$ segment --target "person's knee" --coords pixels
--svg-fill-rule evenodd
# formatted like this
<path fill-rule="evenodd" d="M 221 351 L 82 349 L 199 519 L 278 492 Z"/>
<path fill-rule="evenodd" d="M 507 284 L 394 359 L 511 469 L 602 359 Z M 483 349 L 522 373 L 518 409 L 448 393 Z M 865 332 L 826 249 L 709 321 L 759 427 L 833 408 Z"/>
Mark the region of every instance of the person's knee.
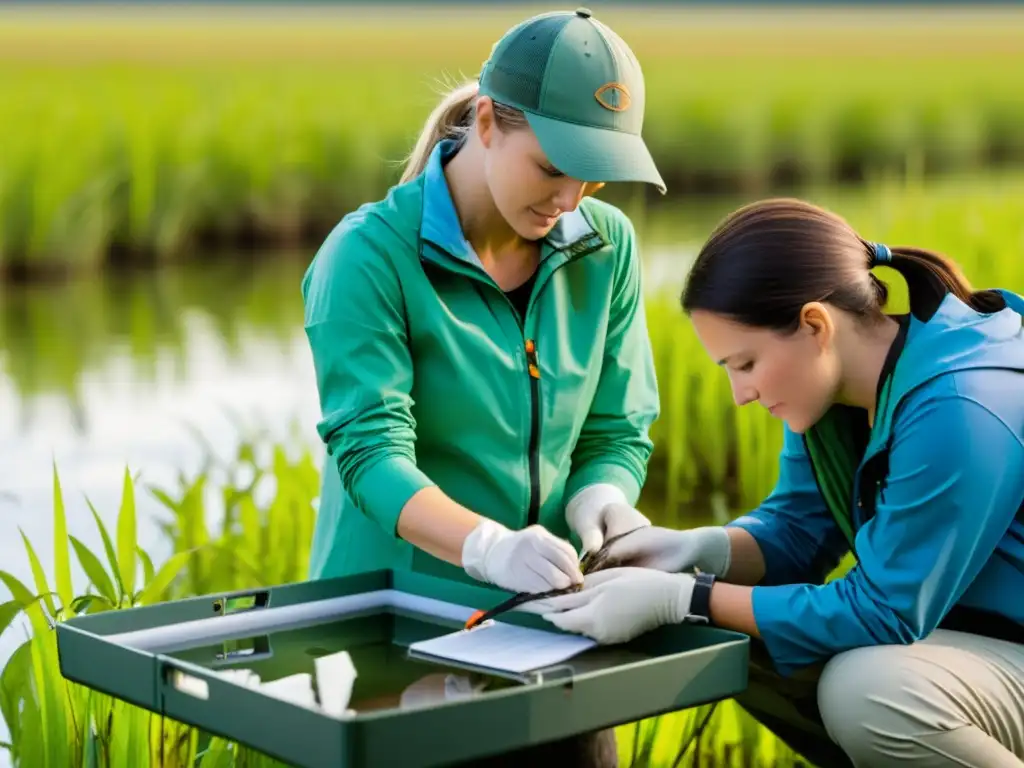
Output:
<path fill-rule="evenodd" d="M 857 765 L 875 765 L 881 756 L 898 754 L 911 747 L 910 740 L 921 734 L 956 727 L 953 722 L 946 722 L 939 708 L 922 704 L 928 699 L 928 674 L 908 646 L 877 646 L 856 649 L 837 655 L 825 667 L 818 682 L 818 705 L 823 724 L 828 734 Z"/>
<path fill-rule="evenodd" d="M 827 734 L 858 765 L 878 765 L 900 760 L 916 760 L 921 764 L 939 764 L 937 755 L 952 755 L 963 764 L 1000 765 L 1010 753 L 1022 755 L 1024 720 L 1020 708 L 1020 683 L 1014 683 L 1016 666 L 1007 660 L 1005 650 L 987 649 L 983 641 L 940 631 L 913 645 L 891 645 L 860 648 L 837 655 L 826 664 L 819 679 L 817 693 L 818 711 Z"/>

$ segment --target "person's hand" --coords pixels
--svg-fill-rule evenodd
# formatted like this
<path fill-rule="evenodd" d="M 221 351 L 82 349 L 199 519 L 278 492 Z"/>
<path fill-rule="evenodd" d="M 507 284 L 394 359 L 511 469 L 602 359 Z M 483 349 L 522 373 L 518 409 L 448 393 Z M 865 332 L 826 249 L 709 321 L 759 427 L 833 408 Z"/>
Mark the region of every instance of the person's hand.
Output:
<path fill-rule="evenodd" d="M 543 610 L 542 617 L 563 630 L 586 635 L 603 644 L 626 642 L 641 634 L 666 624 L 680 623 L 689 615 L 695 578 L 687 574 L 672 574 L 661 571 L 642 568 L 613 568 L 587 575 L 583 590 L 539 601 L 534 610 Z"/>
<path fill-rule="evenodd" d="M 566 507 L 565 515 L 568 527 L 580 537 L 583 554 L 597 552 L 607 539 L 651 524 L 649 519 L 629 504 L 621 490 L 609 484 L 595 484 L 585 488 L 572 497 Z"/>
<path fill-rule="evenodd" d="M 648 568 L 675 573 L 695 568 L 712 574 L 721 579 L 728 571 L 731 559 L 731 544 L 727 531 L 722 526 L 711 526 L 688 530 L 677 530 L 653 526 L 642 529 L 609 544 L 606 550 L 607 562 L 615 566 Z"/>
<path fill-rule="evenodd" d="M 575 550 L 570 543 L 553 535 L 540 525 L 534 525 L 518 531 L 513 531 L 495 521 L 486 518 L 467 536 L 462 548 L 462 562 L 464 570 L 473 578 L 493 584 L 509 591 L 535 593 L 565 588 L 582 583 L 583 579 Z"/>

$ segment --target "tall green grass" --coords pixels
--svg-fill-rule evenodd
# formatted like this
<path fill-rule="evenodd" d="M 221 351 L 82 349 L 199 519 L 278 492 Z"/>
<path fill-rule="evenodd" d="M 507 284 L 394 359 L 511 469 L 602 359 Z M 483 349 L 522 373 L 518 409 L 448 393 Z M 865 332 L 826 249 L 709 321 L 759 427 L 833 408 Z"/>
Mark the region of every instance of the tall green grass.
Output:
<path fill-rule="evenodd" d="M 125 472 L 123 497 L 113 538 L 93 508 L 92 512 L 101 535 L 107 565 L 68 530 L 59 478 L 54 467 L 54 574 L 48 579 L 30 542 L 22 535 L 33 578 L 32 590 L 8 572 L 0 571 L 0 578 L 11 593 L 11 600 L 0 606 L 0 632 L 22 612 L 28 616 L 32 635 L 15 650 L 0 676 L 0 709 L 12 737 L 6 746 L 15 765 L 157 765 L 169 748 L 175 752 L 182 741 L 175 728 L 165 729 L 155 718 L 110 697 L 64 681 L 60 675 L 53 624 L 81 614 L 120 609 L 157 602 L 168 594 L 171 584 L 192 553 L 187 551 L 175 553 L 156 571 L 149 555 L 136 544 L 135 493 L 131 477 Z M 77 592 L 72 582 L 69 551 L 73 550 L 90 583 L 83 592 Z"/>
<path fill-rule="evenodd" d="M 6 747 L 15 766 L 199 766 L 271 766 L 279 763 L 106 695 L 62 679 L 58 663 L 53 624 L 81 614 L 124 609 L 198 594 L 294 582 L 305 578 L 319 476 L 309 452 L 291 456 L 283 446 L 270 446 L 264 464 L 252 445 L 243 443 L 233 461 L 222 467 L 210 461 L 194 477 L 180 477 L 174 489 L 148 488 L 168 509 L 163 527 L 172 553 L 158 568 L 136 541 L 135 503 L 138 485 L 125 471 L 122 501 L 113 532 L 104 525 L 102 516 L 89 504 L 102 544 L 102 552 L 92 552 L 68 527 L 59 477 L 54 467 L 54 571 L 48 578 L 31 543 L 22 535 L 33 579 L 31 588 L 4 570 L 0 576 L 12 597 L 0 605 L 0 634 L 22 613 L 29 619 L 30 636 L 15 650 L 0 675 L 0 711 L 11 735 Z M 208 528 L 210 505 L 207 482 L 218 477 L 220 527 Z M 70 552 L 74 554 L 88 582 L 84 586 L 72 584 Z"/>
<path fill-rule="evenodd" d="M 113 264 L 159 262 L 184 258 L 210 243 L 292 243 L 318 237 L 345 211 L 386 191 L 434 101 L 438 81 L 476 73 L 498 35 L 537 7 L 457 8 L 453 23 L 442 8 L 378 12 L 347 5 L 340 9 L 203 11 L 158 9 L 53 15 L 41 10 L 0 13 L 0 272 L 41 274 Z M 867 179 L 883 173 L 963 170 L 1024 161 L 1024 109 L 1016 73 L 1024 68 L 1024 14 L 1014 10 L 972 10 L 970 17 L 931 9 L 909 14 L 879 9 L 839 12 L 774 10 L 770 13 L 661 8 L 639 11 L 619 5 L 599 14 L 621 32 L 643 60 L 647 81 L 646 136 L 673 194 L 718 189 L 753 192 L 785 183 Z"/>

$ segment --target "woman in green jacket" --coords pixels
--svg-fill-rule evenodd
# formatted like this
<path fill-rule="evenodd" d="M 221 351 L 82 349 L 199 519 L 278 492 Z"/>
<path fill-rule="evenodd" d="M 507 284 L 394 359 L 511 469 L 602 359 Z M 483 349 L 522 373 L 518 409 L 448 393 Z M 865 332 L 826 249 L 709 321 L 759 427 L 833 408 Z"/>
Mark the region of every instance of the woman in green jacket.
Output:
<path fill-rule="evenodd" d="M 591 550 L 606 537 L 648 522 L 635 508 L 652 445 L 647 433 L 658 412 L 658 396 L 642 301 L 640 265 L 633 226 L 619 210 L 587 194 L 608 181 L 640 181 L 665 187 L 641 136 L 645 96 L 641 69 L 626 43 L 584 9 L 536 16 L 510 29 L 494 47 L 478 79 L 450 93 L 430 116 L 400 182 L 382 199 L 346 215 L 319 249 L 302 282 L 308 336 L 322 411 L 318 429 L 328 451 L 310 563 L 312 579 L 390 567 L 493 584 L 506 590 L 538 592 L 583 581 L 571 536 Z"/>

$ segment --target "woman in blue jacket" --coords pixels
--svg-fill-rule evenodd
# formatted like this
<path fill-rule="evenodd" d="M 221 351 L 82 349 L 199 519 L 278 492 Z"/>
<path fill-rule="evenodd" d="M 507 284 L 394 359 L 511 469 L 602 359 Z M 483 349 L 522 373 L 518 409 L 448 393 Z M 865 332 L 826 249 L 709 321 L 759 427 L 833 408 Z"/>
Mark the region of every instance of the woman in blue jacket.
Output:
<path fill-rule="evenodd" d="M 729 216 L 702 247 L 681 299 L 705 350 L 727 371 L 737 404 L 758 403 L 786 422 L 778 485 L 758 508 L 726 526 L 681 531 L 655 527 L 631 533 L 609 547 L 620 567 L 589 576 L 582 591 L 544 602 L 550 622 L 606 642 L 622 642 L 664 623 L 701 620 L 753 636 L 750 686 L 739 702 L 780 737 L 819 765 L 1024 766 L 1024 299 L 1006 290 L 973 291 L 952 261 L 930 251 L 868 243 L 839 217 L 802 201 L 783 199 L 750 204 Z M 910 312 L 905 317 L 884 314 L 887 288 L 870 270 L 880 263 L 900 272 L 909 287 Z M 856 565 L 843 577 L 826 580 L 848 551 Z"/>

